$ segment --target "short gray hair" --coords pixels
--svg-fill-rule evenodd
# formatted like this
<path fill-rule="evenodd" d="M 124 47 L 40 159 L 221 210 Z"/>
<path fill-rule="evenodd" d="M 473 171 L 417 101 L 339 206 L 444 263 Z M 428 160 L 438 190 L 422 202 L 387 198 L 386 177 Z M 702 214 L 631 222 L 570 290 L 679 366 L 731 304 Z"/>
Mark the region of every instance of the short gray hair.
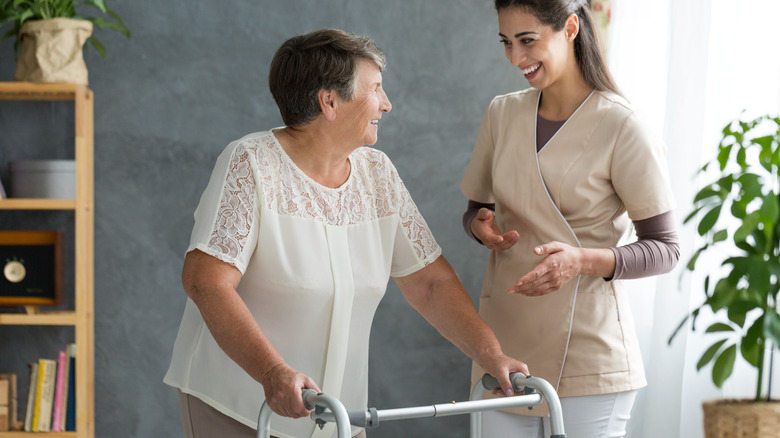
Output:
<path fill-rule="evenodd" d="M 274 55 L 269 72 L 269 88 L 279 108 L 284 123 L 289 126 L 302 126 L 314 120 L 321 112 L 318 100 L 319 90 L 333 90 L 344 100 L 351 101 L 357 88 L 358 61 L 362 59 L 375 63 L 380 71 L 384 71 L 386 60 L 384 54 L 371 39 L 336 29 L 322 29 L 291 38 L 283 43 Z"/>

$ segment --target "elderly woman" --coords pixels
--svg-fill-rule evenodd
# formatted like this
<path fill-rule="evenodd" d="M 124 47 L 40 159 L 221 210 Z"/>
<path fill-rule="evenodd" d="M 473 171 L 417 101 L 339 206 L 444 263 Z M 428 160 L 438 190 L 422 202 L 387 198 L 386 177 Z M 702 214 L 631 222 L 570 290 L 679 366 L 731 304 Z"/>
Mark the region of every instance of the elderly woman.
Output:
<path fill-rule="evenodd" d="M 195 224 L 183 269 L 183 286 L 189 297 L 165 382 L 178 388 L 185 432 L 188 437 L 214 436 L 253 437 L 260 406 L 265 399 L 275 413 L 287 417 L 273 423 L 275 437 L 331 436 L 333 428 L 318 429 L 310 419 L 294 420 L 310 414 L 301 401 L 301 389 L 310 388 L 339 398 L 350 410 L 367 407 L 368 342 L 373 315 L 392 275 L 408 302 L 447 338 L 501 382 L 503 390 L 510 390 L 509 372 L 527 372 L 525 364 L 504 355 L 493 333 L 479 316 L 455 273 L 442 253 L 391 162 L 383 153 L 363 145 L 374 145 L 381 117 L 392 107 L 381 85 L 385 58 L 370 39 L 327 28 L 290 39 L 279 48 L 271 64 L 269 84 L 284 121 L 285 127 L 248 135 L 229 144 L 218 160 L 195 214 Z M 364 431 L 354 428 L 351 435 L 364 436 Z"/>

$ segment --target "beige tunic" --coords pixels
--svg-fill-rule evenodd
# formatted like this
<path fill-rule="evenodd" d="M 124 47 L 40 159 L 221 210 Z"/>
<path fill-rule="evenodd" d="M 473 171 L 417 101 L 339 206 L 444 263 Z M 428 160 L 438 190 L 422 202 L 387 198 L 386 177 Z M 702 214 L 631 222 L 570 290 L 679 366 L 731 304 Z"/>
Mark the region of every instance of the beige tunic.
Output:
<path fill-rule="evenodd" d="M 640 122 L 625 99 L 608 92 L 593 92 L 537 155 L 535 141 L 536 114 L 540 90 L 528 89 L 494 98 L 484 116 L 472 157 L 461 185 L 462 194 L 475 201 L 496 204 L 496 222 L 501 231 L 517 230 L 520 234 L 519 242 L 508 250 L 491 252 L 479 305 L 480 313 L 496 333 L 505 353 L 526 362 L 532 374 L 548 380 L 562 397 L 602 394 L 638 389 L 646 385 L 645 377 L 632 316 L 622 282 L 582 275 L 573 279 L 559 291 L 540 297 L 527 297 L 507 294 L 507 289 L 543 259 L 533 253 L 534 246 L 556 240 L 573 246 L 599 248 L 616 246 L 630 234 L 631 220 L 640 220 L 673 210 L 674 203 L 665 162 L 665 145 Z M 483 372 L 475 363 L 472 374 L 474 382 Z M 544 406 L 529 414 L 546 415 Z"/>

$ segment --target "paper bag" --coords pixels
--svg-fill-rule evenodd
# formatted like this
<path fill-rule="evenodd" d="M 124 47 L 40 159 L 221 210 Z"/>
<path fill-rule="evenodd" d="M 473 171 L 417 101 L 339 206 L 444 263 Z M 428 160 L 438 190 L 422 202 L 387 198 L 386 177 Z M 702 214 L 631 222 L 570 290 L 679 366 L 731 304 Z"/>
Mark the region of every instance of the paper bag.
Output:
<path fill-rule="evenodd" d="M 92 32 L 92 23 L 85 20 L 65 18 L 29 21 L 22 26 L 20 33 L 21 50 L 17 63 L 14 77 L 15 81 L 54 83 L 65 83 L 88 84 L 88 75 L 82 52 L 82 48 Z"/>

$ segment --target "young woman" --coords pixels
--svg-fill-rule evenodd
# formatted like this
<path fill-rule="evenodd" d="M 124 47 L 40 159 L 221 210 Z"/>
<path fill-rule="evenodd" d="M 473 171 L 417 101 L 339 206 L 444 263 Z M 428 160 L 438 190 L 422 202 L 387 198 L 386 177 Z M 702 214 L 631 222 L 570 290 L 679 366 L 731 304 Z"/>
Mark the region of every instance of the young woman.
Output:
<path fill-rule="evenodd" d="M 569 438 L 623 436 L 637 390 L 647 384 L 623 279 L 643 277 L 671 271 L 680 256 L 672 212 L 674 205 L 666 167 L 664 144 L 642 123 L 614 83 L 602 58 L 586 0 L 496 0 L 500 39 L 510 63 L 520 69 L 532 88 L 494 98 L 485 113 L 469 165 L 460 188 L 470 201 L 463 223 L 467 233 L 492 250 L 480 298 L 480 314 L 489 323 L 507 354 L 525 360 L 531 374 L 544 378 L 556 387 L 562 402 L 566 431 Z M 522 429 L 524 438 L 543 436 L 545 408 L 530 411 L 484 413 L 484 437 L 504 436 Z M 622 246 L 634 225 L 639 241 Z M 477 379 L 484 371 L 475 363 L 472 375 Z"/>

